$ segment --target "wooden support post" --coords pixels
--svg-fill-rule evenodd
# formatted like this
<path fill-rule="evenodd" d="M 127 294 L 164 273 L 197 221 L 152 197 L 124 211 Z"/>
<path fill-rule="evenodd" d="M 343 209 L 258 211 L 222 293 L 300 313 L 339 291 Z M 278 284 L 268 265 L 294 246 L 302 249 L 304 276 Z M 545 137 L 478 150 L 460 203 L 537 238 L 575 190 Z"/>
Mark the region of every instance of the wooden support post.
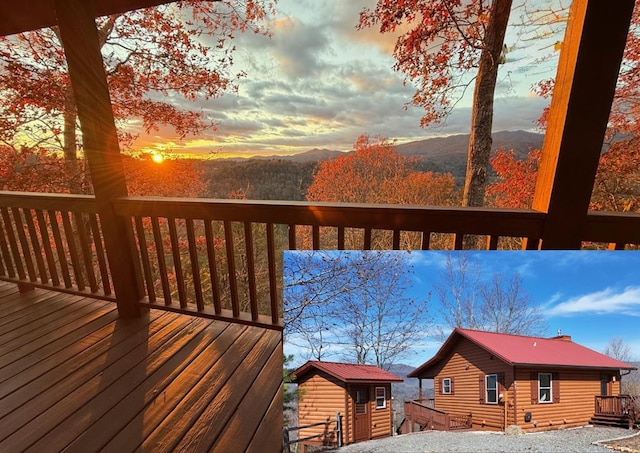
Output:
<path fill-rule="evenodd" d="M 581 247 L 581 233 L 586 221 L 588 208 L 613 98 L 618 74 L 635 0 L 574 0 L 571 6 L 569 23 L 562 46 L 533 202 L 533 209 L 547 213 L 541 245 L 542 249 L 577 249 Z"/>
<path fill-rule="evenodd" d="M 111 201 L 116 198 L 127 196 L 127 190 L 103 60 L 101 55 L 92 1 L 80 0 L 54 0 L 59 30 L 67 61 L 69 73 L 82 130 L 84 151 L 90 168 L 98 210 L 101 219 L 105 244 L 120 314 L 123 318 L 137 316 L 141 313 L 136 303 L 141 297 L 136 280 L 136 263 L 133 258 L 128 240 L 131 224 L 116 216 Z"/>

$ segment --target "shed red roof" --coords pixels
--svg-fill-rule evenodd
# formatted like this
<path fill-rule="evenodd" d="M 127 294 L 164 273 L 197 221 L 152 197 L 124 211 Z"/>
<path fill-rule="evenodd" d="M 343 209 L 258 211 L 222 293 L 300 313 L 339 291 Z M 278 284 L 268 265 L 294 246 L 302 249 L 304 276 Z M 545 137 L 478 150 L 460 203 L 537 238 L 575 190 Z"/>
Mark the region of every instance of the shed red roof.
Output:
<path fill-rule="evenodd" d="M 371 365 L 350 364 L 333 362 L 309 361 L 292 373 L 296 377 L 296 381 L 299 381 L 312 371 L 317 370 L 323 371 L 343 382 L 402 382 L 403 379 L 378 367 Z"/>
<path fill-rule="evenodd" d="M 408 377 L 427 377 L 431 368 L 447 357 L 461 338 L 465 338 L 477 345 L 501 360 L 512 366 L 549 366 L 567 368 L 626 369 L 636 369 L 631 365 L 617 360 L 573 342 L 570 337 L 566 336 L 547 338 L 515 335 L 456 328 L 433 358 L 410 373 Z"/>

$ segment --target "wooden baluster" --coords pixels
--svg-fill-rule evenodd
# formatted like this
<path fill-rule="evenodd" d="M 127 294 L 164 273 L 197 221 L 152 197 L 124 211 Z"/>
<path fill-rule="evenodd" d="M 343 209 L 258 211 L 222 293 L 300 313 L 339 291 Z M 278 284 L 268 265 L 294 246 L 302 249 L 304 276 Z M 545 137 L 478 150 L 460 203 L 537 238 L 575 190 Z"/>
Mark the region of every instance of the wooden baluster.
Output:
<path fill-rule="evenodd" d="M 85 289 L 84 279 L 82 275 L 82 270 L 80 266 L 78 254 L 75 245 L 74 235 L 67 212 L 61 212 L 63 224 L 63 229 L 73 269 L 77 287 L 81 291 Z"/>
<path fill-rule="evenodd" d="M 247 273 L 249 289 L 249 297 L 251 317 L 253 321 L 258 320 L 258 309 L 256 289 L 255 268 L 255 263 L 253 242 L 252 225 L 250 222 L 244 222 L 245 246 L 247 265 Z"/>
<path fill-rule="evenodd" d="M 152 228 L 158 261 L 158 271 L 160 276 L 163 293 L 163 297 L 166 305 L 169 306 L 172 304 L 172 300 L 171 291 L 168 279 L 168 274 L 163 243 L 163 240 L 158 217 L 151 217 Z"/>
<path fill-rule="evenodd" d="M 42 284 L 48 284 L 49 280 L 44 262 L 42 248 L 41 248 L 32 214 L 30 209 L 23 209 L 25 221 L 31 241 L 32 250 L 35 258 L 39 276 Z"/>
<path fill-rule="evenodd" d="M 105 295 L 112 295 L 109 273 L 104 251 L 102 238 L 96 213 L 89 213 L 89 220 L 93 242 L 95 246 L 95 251 L 100 273 L 102 284 L 102 288 Z"/>
<path fill-rule="evenodd" d="M 146 291 L 147 296 L 150 302 L 154 303 L 156 301 L 156 297 L 154 285 L 154 281 L 147 247 L 146 236 L 143 224 L 141 217 L 135 217 L 134 219 L 136 235 L 139 248 L 143 271 Z"/>
<path fill-rule="evenodd" d="M 224 224 L 225 242 L 227 258 L 227 265 L 231 299 L 232 312 L 234 317 L 238 317 L 240 313 L 236 271 L 235 264 L 235 254 L 234 250 L 232 226 L 231 222 L 225 219 Z"/>
<path fill-rule="evenodd" d="M 60 281 L 58 275 L 53 252 L 51 245 L 51 240 L 44 215 L 43 211 L 38 208 L 35 212 L 42 241 L 42 245 L 44 249 L 48 268 L 51 278 L 53 286 L 60 286 Z"/>
<path fill-rule="evenodd" d="M 57 212 L 48 210 L 47 212 L 53 236 L 59 263 L 64 283 L 65 283 L 65 288 L 70 289 L 72 285 L 70 274 L 67 262 L 67 258 L 58 222 Z M 61 217 L 62 213 L 60 213 Z"/>
<path fill-rule="evenodd" d="M 191 264 L 193 283 L 196 300 L 197 309 L 200 311 L 204 311 L 204 302 L 198 257 L 196 240 L 195 239 L 194 223 L 192 219 L 185 219 L 186 224 L 188 243 L 190 260 Z"/>
<path fill-rule="evenodd" d="M 267 245 L 268 268 L 269 276 L 270 300 L 271 319 L 273 324 L 278 324 L 279 322 L 278 295 L 276 277 L 276 261 L 274 230 L 274 224 L 270 223 L 266 223 Z"/>
<path fill-rule="evenodd" d="M 20 244 L 22 251 L 22 257 L 27 268 L 29 279 L 34 283 L 37 279 L 31 253 L 25 233 L 20 210 L 17 208 L 11 208 L 13 219 L 16 229 L 17 234 Z"/>
<path fill-rule="evenodd" d="M 181 255 L 177 232 L 176 219 L 174 218 L 168 218 L 167 220 L 169 228 L 169 233 L 175 274 L 179 301 L 181 308 L 187 308 L 187 299 L 184 276 L 182 269 Z"/>
<path fill-rule="evenodd" d="M 96 292 L 98 289 L 97 283 L 94 272 L 92 254 L 90 248 L 89 240 L 84 222 L 84 216 L 80 213 L 74 212 L 76 213 L 72 213 L 75 223 L 83 259 L 85 274 L 92 292 Z"/>
<path fill-rule="evenodd" d="M 14 265 L 12 261 L 11 256 L 5 235 L 6 228 L 0 220 L 0 250 L 2 254 L 2 259 L 6 268 L 7 273 L 10 278 L 15 278 L 16 274 L 15 275 Z"/>
<path fill-rule="evenodd" d="M 207 254 L 210 273 L 210 279 L 211 283 L 214 308 L 214 312 L 218 315 L 222 312 L 220 293 L 218 283 L 218 273 L 215 255 L 215 246 L 214 237 L 212 229 L 212 224 L 210 220 L 205 220 L 205 235 L 207 247 Z"/>

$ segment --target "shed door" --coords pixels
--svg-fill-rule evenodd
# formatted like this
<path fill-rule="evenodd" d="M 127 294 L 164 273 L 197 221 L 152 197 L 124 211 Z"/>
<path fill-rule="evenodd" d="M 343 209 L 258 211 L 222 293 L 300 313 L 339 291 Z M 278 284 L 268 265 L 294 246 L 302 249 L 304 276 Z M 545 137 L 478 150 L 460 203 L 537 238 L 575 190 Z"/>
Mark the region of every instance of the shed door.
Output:
<path fill-rule="evenodd" d="M 366 386 L 360 388 L 354 388 L 354 392 L 352 396 L 354 403 L 354 441 L 357 442 L 371 439 L 371 429 L 369 399 L 369 390 Z"/>

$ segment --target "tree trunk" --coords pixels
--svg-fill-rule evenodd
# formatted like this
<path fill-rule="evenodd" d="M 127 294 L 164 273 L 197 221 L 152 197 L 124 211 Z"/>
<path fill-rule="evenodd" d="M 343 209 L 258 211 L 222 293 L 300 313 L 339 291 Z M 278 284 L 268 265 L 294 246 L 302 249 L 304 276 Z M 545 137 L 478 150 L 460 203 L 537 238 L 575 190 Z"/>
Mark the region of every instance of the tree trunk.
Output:
<path fill-rule="evenodd" d="M 498 71 L 500 56 L 503 49 L 505 33 L 513 0 L 495 0 L 487 29 L 476 78 L 468 153 L 466 174 L 462 206 L 474 207 L 483 206 L 492 142 L 493 103 Z"/>
<path fill-rule="evenodd" d="M 77 114 L 75 100 L 71 85 L 69 84 L 66 89 L 65 95 L 63 116 L 64 122 L 63 139 L 64 137 L 63 151 L 67 184 L 71 193 L 82 193 L 82 181 L 80 169 L 78 164 L 76 132 L 76 124 Z"/>

